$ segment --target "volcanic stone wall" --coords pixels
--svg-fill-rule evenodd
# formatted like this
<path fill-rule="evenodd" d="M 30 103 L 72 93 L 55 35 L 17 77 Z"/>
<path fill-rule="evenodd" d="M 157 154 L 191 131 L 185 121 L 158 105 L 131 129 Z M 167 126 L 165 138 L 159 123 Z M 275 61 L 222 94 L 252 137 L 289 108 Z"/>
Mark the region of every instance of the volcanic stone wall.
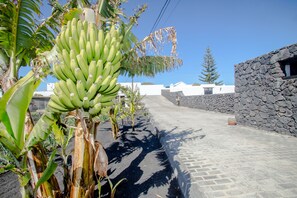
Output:
<path fill-rule="evenodd" d="M 33 98 L 32 99 L 29 107 L 30 111 L 44 110 L 45 109 L 50 98 L 51 97 L 37 96 L 33 96 Z"/>
<path fill-rule="evenodd" d="M 244 125 L 256 127 L 262 129 L 297 136 L 297 80 L 296 76 L 286 77 L 282 68 L 282 62 L 296 58 L 297 58 L 297 43 L 280 49 L 248 61 L 235 65 L 235 114 L 237 123 Z"/>
<path fill-rule="evenodd" d="M 174 104 L 177 105 L 176 99 L 178 95 L 180 99 L 180 106 L 190 107 L 191 108 L 195 108 L 212 111 L 233 114 L 234 112 L 234 93 L 226 94 L 212 94 L 208 95 L 188 96 L 184 96 L 182 92 L 171 92 L 168 90 L 162 90 L 162 95 L 165 97 Z"/>

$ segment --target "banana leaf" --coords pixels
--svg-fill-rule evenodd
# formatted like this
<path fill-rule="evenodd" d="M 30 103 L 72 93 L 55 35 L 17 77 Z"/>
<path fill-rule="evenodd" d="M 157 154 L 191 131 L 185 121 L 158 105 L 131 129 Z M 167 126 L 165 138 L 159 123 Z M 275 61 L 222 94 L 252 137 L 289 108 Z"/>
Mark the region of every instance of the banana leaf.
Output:
<path fill-rule="evenodd" d="M 34 92 L 40 83 L 40 80 L 35 78 L 33 72 L 29 72 L 26 76 L 21 79 L 12 87 L 4 94 L 0 101 L 0 121 L 4 126 L 0 132 L 0 141 L 5 145 L 9 144 L 5 141 L 9 141 L 13 154 L 18 154 L 17 152 L 23 148 L 25 140 L 25 134 L 24 129 L 26 113 L 32 99 Z"/>
<path fill-rule="evenodd" d="M 50 178 L 54 173 L 58 165 L 54 161 L 55 153 L 56 155 L 56 150 L 54 150 L 51 155 L 48 162 L 46 167 L 47 167 L 44 171 L 42 175 L 38 181 L 35 187 L 34 192 L 36 192 L 40 185 L 50 179 Z"/>

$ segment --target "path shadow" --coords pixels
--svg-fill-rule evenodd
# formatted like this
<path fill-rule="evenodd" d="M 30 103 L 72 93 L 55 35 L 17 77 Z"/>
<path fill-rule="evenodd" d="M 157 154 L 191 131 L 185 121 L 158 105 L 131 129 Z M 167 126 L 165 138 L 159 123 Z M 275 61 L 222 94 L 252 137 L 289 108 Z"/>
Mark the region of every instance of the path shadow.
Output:
<path fill-rule="evenodd" d="M 188 144 L 192 141 L 205 138 L 206 135 L 202 133 L 202 128 L 197 130 L 195 130 L 191 128 L 184 130 L 181 131 L 177 133 L 174 131 L 178 131 L 178 127 L 176 126 L 169 130 L 160 130 L 159 132 L 158 128 L 155 128 L 158 134 L 158 136 L 166 152 L 171 165 L 174 172 L 178 179 L 179 186 L 185 197 L 189 197 L 193 195 L 190 191 L 192 184 L 191 178 L 189 170 L 185 170 L 185 168 L 182 168 L 183 164 L 181 164 L 177 158 L 178 155 L 180 151 L 181 146 L 184 144 Z"/>
<path fill-rule="evenodd" d="M 111 180 L 114 184 L 123 178 L 127 178 L 127 181 L 120 184 L 117 189 L 116 193 L 116 197 L 127 197 L 131 198 L 146 195 L 149 197 L 157 197 L 158 193 L 161 192 L 167 197 L 182 197 L 181 192 L 178 186 L 177 180 L 174 175 L 167 156 L 160 143 L 154 128 L 151 124 L 148 118 L 142 117 L 137 117 L 135 131 L 132 131 L 131 127 L 123 126 L 120 136 L 115 142 L 104 145 L 109 159 L 109 168 L 108 175 L 110 175 Z M 110 190 L 108 185 L 104 184 L 102 191 L 102 197 L 106 197 Z M 153 192 L 154 196 L 150 196 Z"/>

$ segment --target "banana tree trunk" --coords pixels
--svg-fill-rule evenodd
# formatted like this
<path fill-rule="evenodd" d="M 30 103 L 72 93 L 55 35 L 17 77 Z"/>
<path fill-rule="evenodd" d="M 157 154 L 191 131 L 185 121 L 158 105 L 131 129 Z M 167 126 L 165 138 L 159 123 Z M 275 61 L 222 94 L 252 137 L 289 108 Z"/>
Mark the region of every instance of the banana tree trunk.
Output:
<path fill-rule="evenodd" d="M 46 164 L 48 160 L 46 153 L 44 149 L 41 144 L 37 144 L 31 151 L 28 151 L 28 168 L 30 172 L 31 176 L 31 184 L 33 188 L 34 188 L 38 180 L 42 175 L 42 174 L 46 168 Z M 37 196 L 44 197 L 56 197 L 54 198 L 62 197 L 62 194 L 59 187 L 58 182 L 55 176 L 53 174 L 50 179 L 42 184 L 41 185 L 37 191 Z M 29 110 L 26 116 L 25 128 L 25 132 L 29 133 L 32 131 L 34 124 L 33 126 L 33 121 L 30 113 Z"/>
<path fill-rule="evenodd" d="M 94 197 L 95 180 L 94 175 L 94 134 L 95 124 L 82 116 L 80 112 L 79 115 L 80 119 L 77 119 L 76 124 L 75 139 L 73 159 L 72 168 L 73 173 L 72 174 L 72 179 L 70 195 L 71 198 Z"/>
<path fill-rule="evenodd" d="M 114 110 L 114 108 L 111 108 L 109 112 L 110 124 L 111 122 L 112 130 L 113 138 L 116 139 L 117 139 L 119 131 L 119 127 L 118 124 Z"/>

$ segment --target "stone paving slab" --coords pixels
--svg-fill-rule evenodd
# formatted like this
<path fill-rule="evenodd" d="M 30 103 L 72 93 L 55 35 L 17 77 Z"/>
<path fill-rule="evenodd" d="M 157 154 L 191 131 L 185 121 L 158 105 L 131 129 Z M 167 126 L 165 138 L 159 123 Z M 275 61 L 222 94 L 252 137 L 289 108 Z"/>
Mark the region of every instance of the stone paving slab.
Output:
<path fill-rule="evenodd" d="M 178 177 L 179 183 L 185 197 L 201 197 L 212 198 L 210 197 L 266 198 L 297 197 L 297 138 L 293 137 L 247 127 L 239 126 L 231 126 L 227 125 L 227 119 L 234 116 L 232 115 L 224 114 L 183 107 L 175 106 L 165 98 L 161 96 L 148 96 L 144 98 L 144 102 L 150 113 L 156 127 L 159 132 L 160 141 L 165 149 L 175 173 Z"/>

